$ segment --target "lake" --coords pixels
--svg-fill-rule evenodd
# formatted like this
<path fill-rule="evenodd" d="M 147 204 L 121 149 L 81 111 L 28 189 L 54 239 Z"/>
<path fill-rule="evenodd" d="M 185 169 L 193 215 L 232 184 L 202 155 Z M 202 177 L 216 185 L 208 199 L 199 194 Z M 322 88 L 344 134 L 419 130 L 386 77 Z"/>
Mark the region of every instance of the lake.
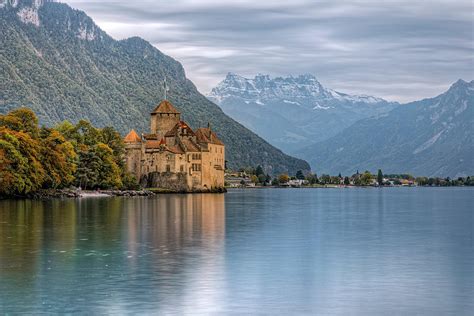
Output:
<path fill-rule="evenodd" d="M 308 314 L 357 315 L 405 314 L 430 315 L 472 315 L 474 311 L 474 190 L 469 188 L 352 188 L 348 189 L 261 189 L 233 190 L 224 195 L 162 195 L 151 198 L 85 198 L 77 200 L 52 200 L 48 201 L 10 200 L 0 201 L 0 313 L 127 313 L 144 314 Z"/>

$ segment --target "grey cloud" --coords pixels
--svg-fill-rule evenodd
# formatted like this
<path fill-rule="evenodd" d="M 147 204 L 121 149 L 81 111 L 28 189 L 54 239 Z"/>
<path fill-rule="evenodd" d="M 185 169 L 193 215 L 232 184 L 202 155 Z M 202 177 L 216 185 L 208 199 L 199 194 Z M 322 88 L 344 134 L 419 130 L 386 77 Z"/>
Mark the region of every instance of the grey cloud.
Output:
<path fill-rule="evenodd" d="M 451 83 L 460 78 L 472 80 L 474 69 L 474 38 L 473 5 L 470 0 L 452 1 L 445 0 L 423 1 L 394 0 L 386 1 L 364 0 L 342 1 L 311 1 L 307 0 L 289 1 L 256 1 L 242 0 L 222 1 L 200 0 L 153 1 L 94 1 L 66 0 L 71 6 L 86 11 L 106 31 L 116 38 L 123 38 L 136 35 L 143 37 L 164 52 L 171 55 L 183 63 L 188 75 L 202 92 L 207 92 L 230 71 L 249 76 L 259 73 L 278 75 L 313 73 L 325 86 L 346 92 L 369 94 L 403 102 L 436 95 L 446 89 Z"/>

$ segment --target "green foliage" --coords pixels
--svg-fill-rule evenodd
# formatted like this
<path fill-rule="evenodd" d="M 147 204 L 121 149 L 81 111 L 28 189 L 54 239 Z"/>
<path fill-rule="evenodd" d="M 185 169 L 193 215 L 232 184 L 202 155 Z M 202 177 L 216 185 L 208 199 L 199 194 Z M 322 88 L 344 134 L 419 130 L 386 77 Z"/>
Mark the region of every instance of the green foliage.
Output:
<path fill-rule="evenodd" d="M 308 181 L 310 185 L 314 185 L 318 183 L 318 178 L 316 174 L 310 173 L 306 175 L 305 179 Z"/>
<path fill-rule="evenodd" d="M 345 176 L 347 177 L 344 177 L 344 185 L 350 185 L 350 181 L 349 177 Z"/>
<path fill-rule="evenodd" d="M 15 193 L 27 193 L 40 189 L 44 181 L 45 172 L 43 167 L 40 162 L 40 149 L 38 141 L 34 139 L 28 134 L 8 129 L 0 125 L 0 161 L 2 161 L 0 169 L 0 193 L 10 194 Z"/>
<path fill-rule="evenodd" d="M 296 174 L 296 179 L 303 180 L 305 179 L 305 177 L 302 171 L 303 170 L 298 170 Z"/>
<path fill-rule="evenodd" d="M 331 184 L 331 179 L 330 175 L 324 174 L 321 177 L 320 182 L 323 184 Z"/>
<path fill-rule="evenodd" d="M 65 187 L 71 184 L 74 179 L 74 174 L 76 170 L 76 161 L 77 155 L 71 142 L 67 141 L 59 131 L 52 129 L 43 128 L 41 131 L 41 162 L 45 171 L 44 185 L 49 188 Z"/>
<path fill-rule="evenodd" d="M 136 190 L 140 189 L 140 185 L 139 185 L 137 180 L 135 176 L 127 172 L 122 175 L 122 181 L 123 187 L 121 188 L 128 190 Z"/>
<path fill-rule="evenodd" d="M 379 185 L 383 185 L 383 174 L 381 169 L 378 169 L 377 180 L 377 181 Z"/>
<path fill-rule="evenodd" d="M 263 168 L 259 165 L 258 165 L 255 171 L 255 174 L 258 178 L 260 175 L 264 175 L 264 173 Z"/>
<path fill-rule="evenodd" d="M 281 174 L 280 176 L 279 174 L 278 181 L 281 184 L 289 183 L 288 182 L 290 179 L 288 175 L 286 174 Z"/>
<path fill-rule="evenodd" d="M 258 183 L 264 184 L 265 185 L 268 179 L 268 176 L 264 174 L 260 174 L 258 177 Z M 271 181 L 271 176 L 270 179 Z"/>
<path fill-rule="evenodd" d="M 36 116 L 31 110 L 23 108 L 0 116 L 0 195 L 27 194 L 42 189 L 66 187 L 73 183 L 84 188 L 120 188 L 124 186 L 128 188 L 137 187 L 136 179 L 125 173 L 123 161 L 124 145 L 118 132 L 111 128 L 97 129 L 88 122 L 80 121 L 76 126 L 66 121 L 54 128 L 39 128 Z"/>
<path fill-rule="evenodd" d="M 372 180 L 373 178 L 372 174 L 368 171 L 366 171 L 361 175 L 360 179 L 362 187 L 363 186 L 368 186 L 372 184 Z"/>

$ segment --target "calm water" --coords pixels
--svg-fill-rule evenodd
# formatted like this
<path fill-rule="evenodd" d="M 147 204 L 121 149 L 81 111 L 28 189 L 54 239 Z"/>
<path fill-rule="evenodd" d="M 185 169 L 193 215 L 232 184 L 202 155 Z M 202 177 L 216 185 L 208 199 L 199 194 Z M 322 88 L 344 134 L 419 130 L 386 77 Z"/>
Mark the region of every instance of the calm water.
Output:
<path fill-rule="evenodd" d="M 307 314 L 376 315 L 384 314 L 453 315 L 472 315 L 474 311 L 474 190 L 461 188 L 394 188 L 388 189 L 301 189 L 236 190 L 224 195 L 166 195 L 153 198 L 92 198 L 79 200 L 29 201 L 0 201 L 0 313 L 20 312 L 51 313 L 74 312 L 89 313 L 240 314 L 252 313 L 269 314 Z"/>

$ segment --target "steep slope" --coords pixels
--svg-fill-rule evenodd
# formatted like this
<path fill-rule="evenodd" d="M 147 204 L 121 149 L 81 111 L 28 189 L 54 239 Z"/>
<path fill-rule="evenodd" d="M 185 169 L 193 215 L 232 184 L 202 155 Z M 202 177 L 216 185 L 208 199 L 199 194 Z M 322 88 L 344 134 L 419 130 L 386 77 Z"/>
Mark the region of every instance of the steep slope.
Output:
<path fill-rule="evenodd" d="M 317 172 L 342 173 L 349 174 L 358 170 L 376 170 L 381 167 L 384 172 L 393 173 L 409 172 L 416 175 L 437 176 L 462 176 L 474 174 L 474 81 L 468 82 L 459 80 L 446 92 L 434 98 L 419 101 L 400 106 L 382 117 L 365 119 L 360 121 L 336 136 L 324 141 L 306 148 L 300 152 L 301 157 L 306 157 Z"/>
<path fill-rule="evenodd" d="M 19 106 L 29 106 L 37 113 L 42 123 L 51 125 L 66 119 L 73 121 L 86 119 L 100 126 L 112 125 L 124 133 L 133 128 L 146 133 L 149 127 L 149 113 L 163 97 L 163 78 L 167 79 L 170 90 L 168 97 L 183 113 L 184 117 L 194 128 L 207 125 L 208 120 L 227 146 L 227 157 L 230 167 L 235 168 L 262 164 L 268 172 L 275 173 L 310 169 L 306 162 L 286 155 L 224 114 L 220 108 L 201 95 L 191 81 L 186 78 L 184 70 L 180 63 L 162 53 L 143 39 L 137 38 L 116 41 L 100 29 L 84 12 L 72 9 L 65 4 L 39 0 L 2 0 L 0 4 L 0 40 L 2 44 L 0 50 L 0 112 L 4 113 Z"/>
<path fill-rule="evenodd" d="M 258 75 L 253 79 L 248 79 L 230 72 L 225 79 L 211 91 L 207 98 L 220 105 L 224 112 L 274 145 L 290 153 L 305 146 L 328 138 L 335 135 L 358 120 L 371 116 L 375 116 L 389 111 L 399 104 L 368 96 L 352 96 L 325 88 L 311 75 L 301 75 L 296 77 L 278 78 L 271 78 L 267 75 Z"/>

